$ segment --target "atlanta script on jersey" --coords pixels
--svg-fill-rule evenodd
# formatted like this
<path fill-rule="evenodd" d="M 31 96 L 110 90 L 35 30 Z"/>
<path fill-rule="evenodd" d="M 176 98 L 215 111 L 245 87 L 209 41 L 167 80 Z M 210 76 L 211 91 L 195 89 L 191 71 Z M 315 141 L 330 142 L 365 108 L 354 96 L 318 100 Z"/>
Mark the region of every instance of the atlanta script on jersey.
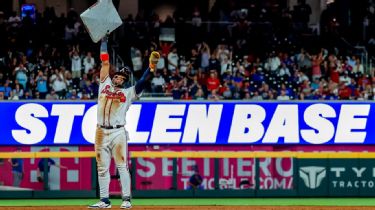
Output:
<path fill-rule="evenodd" d="M 133 101 L 140 97 L 136 95 L 134 86 L 124 89 L 119 89 L 115 88 L 109 76 L 107 76 L 105 80 L 100 83 L 99 87 L 98 102 L 98 106 L 97 121 L 99 125 L 109 126 L 124 125 L 126 124 L 126 112 Z"/>

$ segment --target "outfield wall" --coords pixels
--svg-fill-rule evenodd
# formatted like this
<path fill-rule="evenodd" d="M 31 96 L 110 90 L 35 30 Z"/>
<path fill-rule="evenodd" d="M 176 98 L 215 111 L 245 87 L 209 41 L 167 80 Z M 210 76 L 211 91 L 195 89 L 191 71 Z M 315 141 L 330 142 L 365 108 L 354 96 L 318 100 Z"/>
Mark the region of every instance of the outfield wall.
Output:
<path fill-rule="evenodd" d="M 276 190 L 292 190 L 299 186 L 315 187 L 312 191 L 317 190 L 318 180 L 316 172 L 323 171 L 323 167 L 326 172 L 320 176 L 322 181 L 329 177 L 338 176 L 335 183 L 331 183 L 333 188 L 373 190 L 375 178 L 375 165 L 373 161 L 355 160 L 338 160 L 334 161 L 322 159 L 318 160 L 304 160 L 297 165 L 294 158 L 260 158 L 256 168 L 255 158 L 225 158 L 219 159 L 218 186 L 215 185 L 215 160 L 211 158 L 182 158 L 177 160 L 177 181 L 176 185 L 178 190 L 186 190 L 189 178 L 194 172 L 196 165 L 203 179 L 202 190 L 227 189 L 232 189 L 236 190 L 243 189 Z M 150 146 L 130 145 L 130 151 L 190 151 L 194 152 L 217 151 L 302 151 L 311 152 L 332 151 L 341 152 L 345 151 L 360 152 L 375 152 L 375 146 L 331 146 L 327 145 L 317 146 L 240 146 L 236 145 L 200 146 L 193 145 L 187 146 Z M 49 190 L 90 190 L 92 186 L 92 160 L 88 158 L 52 158 L 58 163 L 68 167 L 67 171 L 56 167 L 51 167 L 49 179 Z M 173 158 L 135 158 L 136 167 L 135 186 L 136 190 L 165 190 L 174 189 L 173 164 Z M 21 188 L 30 188 L 36 190 L 44 190 L 44 183 L 37 182 L 36 171 L 39 158 L 31 159 L 24 159 L 24 177 L 21 183 Z M 53 151 L 93 151 L 93 146 L 67 147 L 38 147 L 22 146 L 22 152 Z M 13 179 L 10 165 L 6 160 L 0 163 L 0 182 L 6 186 L 11 186 Z M 112 194 L 118 194 L 120 190 L 118 181 L 115 177 L 116 171 L 113 163 L 110 171 L 112 178 L 110 190 Z M 0 147 L 0 152 L 7 152 L 14 151 L 15 147 Z M 347 182 L 345 187 L 340 181 L 344 181 L 350 177 L 358 184 Z M 297 176 L 303 181 L 298 184 Z M 300 168 L 305 167 L 305 172 Z"/>

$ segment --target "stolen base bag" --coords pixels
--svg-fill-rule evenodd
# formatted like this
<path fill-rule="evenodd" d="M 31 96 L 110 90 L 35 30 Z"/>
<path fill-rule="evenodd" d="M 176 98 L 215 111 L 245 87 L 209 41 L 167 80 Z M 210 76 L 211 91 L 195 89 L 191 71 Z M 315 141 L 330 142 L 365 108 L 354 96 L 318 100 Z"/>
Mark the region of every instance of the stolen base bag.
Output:
<path fill-rule="evenodd" d="M 111 0 L 100 0 L 85 11 L 80 15 L 81 18 L 92 40 L 96 43 L 108 33 L 112 32 L 117 28 L 122 25 L 122 21 L 118 13 Z"/>

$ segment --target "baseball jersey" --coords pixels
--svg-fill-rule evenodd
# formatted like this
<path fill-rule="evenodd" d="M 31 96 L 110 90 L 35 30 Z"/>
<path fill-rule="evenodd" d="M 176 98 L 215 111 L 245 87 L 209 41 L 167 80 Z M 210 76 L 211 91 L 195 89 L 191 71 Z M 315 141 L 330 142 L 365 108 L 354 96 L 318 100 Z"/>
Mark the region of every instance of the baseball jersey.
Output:
<path fill-rule="evenodd" d="M 126 113 L 130 106 L 132 102 L 140 97 L 136 95 L 135 90 L 135 85 L 125 89 L 123 88 L 114 90 L 115 88 L 109 76 L 107 76 L 105 80 L 101 82 L 99 86 L 98 99 L 97 124 L 101 125 L 108 126 L 126 125 Z"/>

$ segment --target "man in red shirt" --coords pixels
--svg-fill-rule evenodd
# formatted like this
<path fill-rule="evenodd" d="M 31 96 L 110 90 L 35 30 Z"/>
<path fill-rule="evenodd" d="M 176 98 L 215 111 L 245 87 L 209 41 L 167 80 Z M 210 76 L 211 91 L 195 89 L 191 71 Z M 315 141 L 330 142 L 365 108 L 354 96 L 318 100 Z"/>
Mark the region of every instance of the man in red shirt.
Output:
<path fill-rule="evenodd" d="M 210 76 L 207 80 L 207 87 L 208 91 L 217 90 L 220 86 L 220 82 L 215 72 L 211 72 L 210 75 Z"/>
<path fill-rule="evenodd" d="M 348 87 L 344 84 L 346 83 L 341 83 L 339 91 L 339 98 L 342 100 L 346 100 L 350 99 L 351 93 L 352 95 L 352 90 Z"/>

